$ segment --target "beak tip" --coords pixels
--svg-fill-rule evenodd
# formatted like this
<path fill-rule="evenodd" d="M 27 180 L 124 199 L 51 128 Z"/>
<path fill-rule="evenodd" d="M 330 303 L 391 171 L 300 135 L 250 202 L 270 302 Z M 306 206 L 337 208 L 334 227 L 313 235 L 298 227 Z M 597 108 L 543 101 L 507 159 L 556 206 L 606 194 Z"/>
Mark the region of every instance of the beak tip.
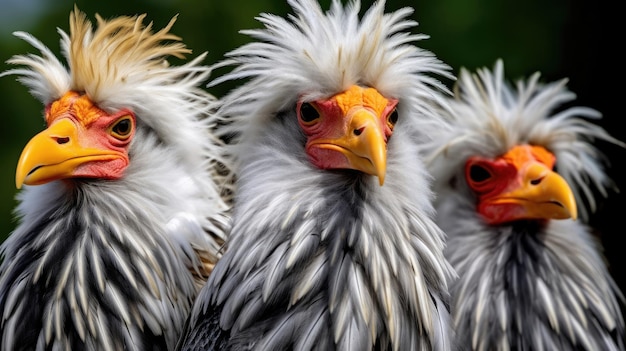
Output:
<path fill-rule="evenodd" d="M 25 184 L 26 180 L 28 177 L 28 173 L 23 166 L 22 160 L 21 159 L 17 167 L 17 169 L 15 175 L 15 184 L 17 189 L 21 189 L 24 184 Z"/>
<path fill-rule="evenodd" d="M 566 207 L 569 211 L 570 215 L 571 220 L 577 220 L 578 216 L 577 206 L 576 201 L 573 194 L 570 189 L 569 194 L 570 194 L 569 199 L 569 200 L 566 205 Z M 569 188 L 570 187 L 566 188 L 569 189 Z"/>
<path fill-rule="evenodd" d="M 23 179 L 19 179 L 22 177 L 18 178 L 16 178 L 15 184 L 17 189 L 21 189 L 23 184 Z"/>
<path fill-rule="evenodd" d="M 377 175 L 379 181 L 379 185 L 382 186 L 383 186 L 385 179 L 385 170 L 378 170 Z"/>

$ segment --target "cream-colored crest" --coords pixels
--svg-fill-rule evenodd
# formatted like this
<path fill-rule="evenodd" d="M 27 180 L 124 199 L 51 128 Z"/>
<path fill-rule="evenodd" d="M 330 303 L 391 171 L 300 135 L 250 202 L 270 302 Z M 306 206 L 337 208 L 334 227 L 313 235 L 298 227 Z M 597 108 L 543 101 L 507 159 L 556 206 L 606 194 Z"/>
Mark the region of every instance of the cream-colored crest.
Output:
<path fill-rule="evenodd" d="M 157 32 L 152 33 L 152 22 L 145 26 L 143 24 L 146 14 L 131 17 L 123 16 L 107 20 L 96 14 L 97 29 L 92 29 L 92 23 L 86 18 L 85 14 L 76 9 L 70 16 L 70 41 L 68 58 L 72 77 L 72 88 L 76 90 L 85 91 L 96 101 L 106 99 L 113 89 L 120 85 L 127 85 L 137 78 L 137 72 L 161 72 L 168 64 L 164 58 L 170 56 L 182 58 L 191 51 L 181 42 L 179 37 L 170 33 L 170 29 L 176 20 L 175 16 L 167 26 Z"/>

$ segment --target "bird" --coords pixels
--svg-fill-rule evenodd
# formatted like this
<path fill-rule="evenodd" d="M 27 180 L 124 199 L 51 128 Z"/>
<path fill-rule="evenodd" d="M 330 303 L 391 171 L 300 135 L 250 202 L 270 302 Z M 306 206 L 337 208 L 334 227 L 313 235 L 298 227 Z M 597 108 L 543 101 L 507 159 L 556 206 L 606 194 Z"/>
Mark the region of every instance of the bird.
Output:
<path fill-rule="evenodd" d="M 15 55 L 6 62 L 15 65 L 0 76 L 15 76 L 44 107 L 45 128 L 26 143 L 16 166 L 17 205 L 14 211 L 19 222 L 0 247 L 0 348 L 4 350 L 172 350 L 178 339 L 194 299 L 221 255 L 230 220 L 229 180 L 232 175 L 220 149 L 224 143 L 212 131 L 217 122 L 213 115 L 216 98 L 203 87 L 211 73 L 209 65 L 203 63 L 206 53 L 185 61 L 191 50 L 171 30 L 178 16 L 174 16 L 165 27 L 155 30 L 152 22 L 145 24 L 146 14 L 105 19 L 97 14 L 94 22 L 75 6 L 69 17 L 69 32 L 59 29 L 62 58 L 58 57 L 44 44 L 29 33 L 18 31 L 13 34 L 39 50 L 39 54 Z"/>
<path fill-rule="evenodd" d="M 285 17 L 265 12 L 256 17 L 263 27 L 240 31 L 252 40 L 226 53 L 213 67 L 215 72 L 232 68 L 211 80 L 207 87 L 244 81 L 220 97 L 218 113 L 223 122 L 217 133 L 229 137 L 226 154 L 233 158 L 236 181 L 230 231 L 224 252 L 194 304 L 176 350 L 452 350 L 447 286 L 456 274 L 443 255 L 445 233 L 435 224 L 428 173 L 421 160 L 417 157 L 419 135 L 439 126 L 438 107 L 451 92 L 445 82 L 454 79 L 450 66 L 415 43 L 429 36 L 409 31 L 418 23 L 409 18 L 414 9 L 405 7 L 386 13 L 384 1 L 375 2 L 361 14 L 361 2 L 333 0 L 326 12 L 315 0 L 288 0 L 292 13 Z"/>
<path fill-rule="evenodd" d="M 596 143 L 626 146 L 596 123 L 603 116 L 597 109 L 576 105 L 576 94 L 568 88 L 568 78 L 544 82 L 540 72 L 510 81 L 504 72 L 504 60 L 499 58 L 492 68 L 482 67 L 473 72 L 466 68 L 461 68 L 449 103 L 441 109 L 447 125 L 437 130 L 422 146 L 421 154 L 432 176 L 437 223 L 447 234 L 445 254 L 459 276 L 450 286 L 452 319 L 458 343 L 469 346 L 469 350 L 624 350 L 624 320 L 620 310 L 624 297 L 605 264 L 602 245 L 588 221 L 600 201 L 617 187 L 607 174 L 610 161 Z"/>

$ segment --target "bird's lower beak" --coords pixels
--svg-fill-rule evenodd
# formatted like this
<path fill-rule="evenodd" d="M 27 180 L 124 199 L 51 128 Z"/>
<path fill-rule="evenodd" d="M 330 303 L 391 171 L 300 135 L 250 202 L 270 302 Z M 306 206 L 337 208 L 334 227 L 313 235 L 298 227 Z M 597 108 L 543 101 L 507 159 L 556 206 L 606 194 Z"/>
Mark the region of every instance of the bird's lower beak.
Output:
<path fill-rule="evenodd" d="M 104 161 L 119 158 L 119 154 L 109 150 L 104 150 L 97 148 L 82 147 L 79 143 L 78 127 L 69 119 L 65 118 L 53 124 L 48 128 L 38 134 L 30 140 L 23 150 L 18 162 L 16 173 L 16 186 L 19 190 L 23 184 L 34 185 L 43 184 L 55 180 L 75 176 L 75 170 L 81 165 L 87 162 L 98 161 Z"/>
<path fill-rule="evenodd" d="M 493 198 L 479 206 L 479 211 L 488 217 L 492 224 L 521 219 L 577 219 L 577 208 L 573 192 L 567 183 L 560 175 L 538 162 L 533 162 L 525 167 L 521 176 L 522 182 L 518 187 Z"/>
<path fill-rule="evenodd" d="M 324 149 L 332 150 L 341 153 L 345 158 L 347 163 L 346 167 L 364 172 L 378 177 L 380 185 L 384 184 L 386 169 L 386 138 L 383 130 L 380 125 L 379 118 L 364 108 L 359 108 L 353 110 L 346 116 L 349 120 L 346 134 L 334 139 L 322 139 L 316 140 L 310 145 Z"/>

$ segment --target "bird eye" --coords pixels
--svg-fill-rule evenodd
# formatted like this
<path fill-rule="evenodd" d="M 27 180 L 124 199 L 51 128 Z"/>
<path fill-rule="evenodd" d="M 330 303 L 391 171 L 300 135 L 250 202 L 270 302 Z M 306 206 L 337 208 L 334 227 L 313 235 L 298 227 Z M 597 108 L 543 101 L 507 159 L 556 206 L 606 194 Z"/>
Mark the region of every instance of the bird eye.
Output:
<path fill-rule="evenodd" d="M 398 120 L 399 116 L 397 109 L 398 108 L 394 108 L 394 109 L 389 115 L 387 119 L 387 124 L 388 122 L 389 127 L 393 129 Z"/>
<path fill-rule="evenodd" d="M 314 106 L 309 103 L 304 102 L 300 106 L 299 112 L 298 114 L 301 121 L 306 124 L 310 124 L 311 123 L 320 117 L 320 114 Z"/>
<path fill-rule="evenodd" d="M 469 174 L 469 179 L 474 182 L 479 183 L 483 182 L 488 179 L 492 176 L 490 172 L 485 168 L 479 165 L 475 164 L 470 166 L 468 174 Z"/>
<path fill-rule="evenodd" d="M 490 191 L 494 187 L 495 183 L 491 181 L 494 177 L 493 170 L 488 166 L 488 162 L 478 159 L 470 159 L 466 164 L 465 173 L 465 177 L 470 188 L 474 191 L 478 193 L 484 193 Z"/>
<path fill-rule="evenodd" d="M 110 133 L 115 137 L 121 140 L 125 140 L 131 135 L 133 128 L 133 122 L 132 118 L 128 115 L 126 115 L 117 120 L 110 128 Z"/>

